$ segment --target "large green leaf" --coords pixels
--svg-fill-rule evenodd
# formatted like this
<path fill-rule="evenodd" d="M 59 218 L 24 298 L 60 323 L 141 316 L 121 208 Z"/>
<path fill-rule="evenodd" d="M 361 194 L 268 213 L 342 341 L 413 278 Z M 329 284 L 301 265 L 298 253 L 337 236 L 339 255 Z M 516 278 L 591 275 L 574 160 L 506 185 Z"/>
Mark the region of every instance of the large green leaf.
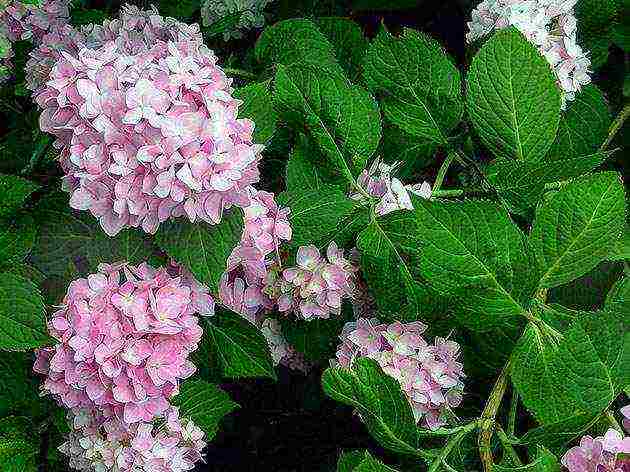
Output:
<path fill-rule="evenodd" d="M 463 111 L 463 103 L 461 97 L 461 81 L 459 72 L 452 61 L 445 53 L 437 42 L 423 33 L 406 28 L 398 39 L 383 28 L 371 45 L 364 62 L 364 77 L 370 89 L 380 95 L 384 113 L 389 120 L 410 134 L 440 144 L 446 144 L 449 132 L 460 122 Z"/>
<path fill-rule="evenodd" d="M 333 46 L 337 60 L 344 70 L 348 77 L 353 81 L 359 77 L 363 57 L 368 46 L 368 43 L 359 25 L 350 19 L 339 17 L 322 17 L 315 19 L 316 25 Z"/>
<path fill-rule="evenodd" d="M 510 318 L 524 315 L 535 290 L 538 272 L 535 258 L 526 238 L 501 207 L 491 202 L 475 201 L 447 202 L 428 201 L 414 198 L 414 212 L 397 212 L 385 222 L 384 226 L 390 238 L 401 251 L 416 258 L 415 269 L 437 292 L 457 298 L 456 312 L 461 322 L 474 330 L 485 331 L 510 322 Z"/>
<path fill-rule="evenodd" d="M 318 66 L 310 65 L 287 67 L 279 65 L 276 74 L 275 82 L 274 103 L 281 117 L 292 125 L 305 130 L 316 142 L 324 156 L 349 180 L 361 171 L 378 146 L 381 134 L 381 120 L 377 103 L 369 93 L 360 87 L 351 84 L 340 74 Z"/>
<path fill-rule="evenodd" d="M 621 236 L 614 245 L 614 246 L 611 252 L 608 256 L 608 260 L 613 261 L 623 261 L 630 260 L 630 225 L 626 225 L 623 231 Z"/>
<path fill-rule="evenodd" d="M 569 102 L 566 110 L 562 113 L 556 138 L 548 154 L 544 160 L 548 162 L 566 160 L 594 154 L 600 147 L 606 138 L 612 119 L 605 99 L 601 91 L 594 85 L 590 84 L 584 88 L 576 95 L 575 100 Z"/>
<path fill-rule="evenodd" d="M 0 222 L 0 266 L 17 264 L 21 263 L 30 252 L 35 242 L 37 231 L 37 226 L 33 218 L 27 214 L 15 219 L 12 221 Z"/>
<path fill-rule="evenodd" d="M 101 263 L 107 263 L 125 261 L 131 264 L 139 264 L 144 262 L 148 262 L 155 249 L 151 241 L 144 233 L 137 229 L 133 228 L 126 229 L 122 231 L 114 237 L 110 237 L 102 231 L 95 228 L 91 234 L 92 240 L 85 246 L 86 252 L 83 254 L 87 259 L 90 271 L 95 272 Z"/>
<path fill-rule="evenodd" d="M 22 414 L 30 416 L 40 415 L 46 404 L 39 396 L 39 379 L 35 379 L 31 374 L 33 365 L 32 353 L 0 352 L 0 418 L 12 414 Z"/>
<path fill-rule="evenodd" d="M 468 86 L 467 107 L 472 122 L 483 143 L 499 158 L 535 161 L 542 159 L 547 153 L 555 138 L 559 120 L 560 106 L 560 92 L 554 75 L 546 60 L 528 40 L 515 28 L 511 27 L 498 31 L 484 45 L 472 61 L 467 81 Z"/>
<path fill-rule="evenodd" d="M 36 472 L 38 468 L 39 444 L 39 437 L 33 434 L 34 426 L 29 418 L 12 416 L 0 419 L 0 469 L 4 472 Z"/>
<path fill-rule="evenodd" d="M 622 230 L 625 216 L 624 191 L 618 174 L 610 171 L 580 178 L 568 184 L 537 209 L 536 217 L 531 234 L 531 239 L 542 269 L 540 283 L 540 287 L 553 287 L 570 281 L 590 271 L 607 256 Z"/>
<path fill-rule="evenodd" d="M 561 472 L 561 467 L 560 463 L 555 455 L 543 447 L 539 446 L 532 462 L 528 464 L 520 466 L 507 466 L 499 464 L 495 464 L 493 468 L 496 472 Z"/>
<path fill-rule="evenodd" d="M 545 190 L 545 184 L 571 179 L 591 171 L 598 166 L 610 155 L 602 152 L 589 155 L 583 155 L 576 157 L 558 158 L 550 163 L 546 160 L 538 162 L 507 160 L 509 159 L 498 159 L 488 166 L 486 173 L 489 180 L 496 188 L 500 196 L 505 199 L 511 210 L 516 213 L 522 213 L 535 206 L 540 200 Z"/>
<path fill-rule="evenodd" d="M 384 464 L 380 461 L 373 457 L 370 453 L 366 451 L 364 458 L 358 466 L 353 469 L 353 472 L 397 472 L 396 470 Z"/>
<path fill-rule="evenodd" d="M 519 441 L 524 445 L 536 447 L 542 445 L 554 451 L 564 453 L 567 445 L 571 443 L 577 438 L 583 435 L 596 421 L 598 416 L 583 414 L 577 414 L 565 418 L 556 422 L 550 422 L 536 428 L 529 430 Z"/>
<path fill-rule="evenodd" d="M 251 377 L 269 377 L 275 380 L 276 376 L 271 357 L 270 349 L 266 340 L 258 328 L 236 313 L 224 311 L 219 311 L 207 325 L 213 340 L 213 347 L 218 362 L 225 376 L 230 378 Z"/>
<path fill-rule="evenodd" d="M 347 198 L 338 187 L 324 185 L 316 189 L 285 192 L 278 197 L 278 202 L 284 206 L 288 206 L 292 209 L 289 217 L 293 232 L 291 246 L 296 247 L 311 244 L 321 247 L 327 245 L 332 239 L 344 217 L 351 211 L 354 205 L 353 201 Z"/>
<path fill-rule="evenodd" d="M 333 399 L 356 408 L 371 434 L 383 447 L 402 454 L 416 455 L 419 442 L 418 432 L 410 405 L 396 380 L 385 374 L 374 360 L 366 358 L 358 358 L 352 368 L 332 367 L 327 369 L 322 376 L 322 383 L 325 393 Z"/>
<path fill-rule="evenodd" d="M 620 313 L 630 313 L 630 275 L 625 275 L 615 283 L 607 295 L 605 303 L 605 309 Z"/>
<path fill-rule="evenodd" d="M 227 393 L 222 390 L 217 386 L 206 382 L 202 380 L 190 380 L 183 383 L 180 388 L 179 394 L 173 398 L 172 403 L 179 408 L 180 417 L 185 417 L 190 419 L 206 433 L 206 440 L 211 441 L 215 436 L 222 418 L 239 407 L 239 405 L 232 401 Z"/>
<path fill-rule="evenodd" d="M 182 220 L 166 222 L 162 224 L 156 235 L 156 243 L 171 257 L 191 271 L 198 280 L 208 286 L 213 293 L 218 293 L 219 281 L 227 266 L 227 259 L 236 245 L 240 240 L 242 232 L 242 213 L 238 211 L 233 211 L 228 214 L 224 214 L 220 223 L 212 226 L 202 222 L 192 223 Z"/>
<path fill-rule="evenodd" d="M 2 195 L 2 200 L 0 203 L 0 218 L 3 218 L 16 212 L 30 195 L 40 187 L 36 184 L 17 176 L 0 174 L 0 195 Z"/>
<path fill-rule="evenodd" d="M 530 323 L 513 354 L 512 379 L 524 404 L 543 425 L 564 420 L 574 415 L 595 415 L 607 408 L 629 381 L 630 377 L 630 333 L 627 329 L 629 313 L 621 314 L 606 311 L 594 312 L 582 312 L 562 333 L 561 338 L 542 331 L 540 327 Z"/>
<path fill-rule="evenodd" d="M 25 350 L 40 347 L 49 343 L 50 339 L 47 331 L 43 300 L 38 289 L 33 283 L 21 276 L 5 272 L 0 274 L 0 350 Z"/>
<path fill-rule="evenodd" d="M 345 189 L 347 183 L 338 170 L 327 161 L 313 142 L 304 135 L 300 135 L 297 139 L 288 161 L 286 168 L 286 187 L 289 192 L 294 193 L 302 192 L 305 190 L 315 190 L 328 185 L 333 185 Z"/>
<path fill-rule="evenodd" d="M 255 53 L 258 60 L 268 65 L 277 64 L 288 66 L 314 65 L 324 69 L 330 70 L 339 74 L 343 74 L 343 70 L 335 58 L 335 49 L 313 21 L 305 19 L 290 19 L 285 20 L 265 29 L 259 38 L 255 46 Z"/>
<path fill-rule="evenodd" d="M 253 137 L 256 142 L 263 143 L 267 143 L 274 134 L 277 120 L 277 115 L 273 107 L 270 82 L 268 79 L 266 82 L 255 83 L 239 88 L 234 91 L 234 97 L 244 101 L 239 108 L 239 117 L 250 118 L 255 124 Z"/>

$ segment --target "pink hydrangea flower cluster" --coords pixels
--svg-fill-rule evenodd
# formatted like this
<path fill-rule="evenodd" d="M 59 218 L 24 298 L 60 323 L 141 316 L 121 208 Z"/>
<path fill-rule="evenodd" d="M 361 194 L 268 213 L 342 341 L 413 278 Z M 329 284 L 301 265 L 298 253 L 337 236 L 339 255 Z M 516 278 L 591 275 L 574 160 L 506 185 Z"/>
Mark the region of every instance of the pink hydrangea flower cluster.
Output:
<path fill-rule="evenodd" d="M 14 0 L 5 5 L 0 5 L 0 40 L 2 53 L 0 57 L 0 67 L 6 70 L 5 79 L 9 76 L 8 71 L 12 69 L 11 59 L 13 55 L 11 44 L 20 40 L 32 40 L 36 46 L 46 41 L 45 37 L 48 33 L 60 29 L 69 22 L 69 0 L 41 0 L 40 5 L 29 4 Z"/>
<path fill-rule="evenodd" d="M 70 285 L 62 306 L 52 317 L 48 324 L 50 334 L 58 341 L 54 347 L 38 350 L 34 370 L 46 376 L 41 391 L 53 395 L 59 403 L 68 408 L 94 408 L 107 417 L 114 415 L 129 424 L 149 421 L 167 411 L 169 407 L 168 399 L 178 393 L 179 382 L 195 373 L 195 367 L 187 358 L 196 349 L 203 333 L 194 314 L 212 314 L 215 307 L 206 287 L 191 280 L 191 276 L 181 270 L 154 269 L 146 264 L 135 266 L 122 263 L 111 265 L 100 265 L 98 273 L 73 281 Z"/>
<path fill-rule="evenodd" d="M 125 7 L 120 20 L 85 30 L 87 47 L 80 47 L 76 54 L 63 50 L 45 85 L 36 91 L 35 100 L 42 109 L 40 128 L 56 136 L 55 146 L 61 150 L 60 163 L 65 172 L 64 187 L 71 195 L 70 203 L 73 208 L 90 211 L 99 221 L 106 233 L 113 236 L 126 227 L 139 227 L 153 234 L 161 222 L 173 217 L 187 216 L 192 222 L 200 220 L 216 225 L 220 220 L 224 209 L 234 205 L 245 206 L 249 204 L 249 186 L 259 179 L 258 163 L 262 146 L 252 143 L 253 121 L 236 118 L 240 102 L 232 96 L 231 81 L 218 66 L 216 57 L 203 43 L 198 28 L 163 19 L 153 12 L 142 12 L 131 7 Z"/>
<path fill-rule="evenodd" d="M 513 25 L 534 45 L 547 60 L 556 74 L 558 83 L 563 93 L 563 108 L 567 100 L 574 100 L 575 94 L 581 90 L 582 86 L 590 83 L 590 59 L 577 43 L 577 22 L 573 9 L 578 0 L 483 0 L 472 13 L 472 21 L 468 23 L 467 41 L 471 43 L 497 29 L 501 29 Z"/>
<path fill-rule="evenodd" d="M 192 470 L 196 462 L 203 460 L 202 451 L 206 445 L 203 432 L 191 420 L 179 418 L 178 408 L 170 407 L 160 419 L 150 422 L 127 424 L 114 417 L 107 418 L 90 409 L 77 409 L 69 413 L 68 418 L 73 428 L 66 440 L 58 449 L 69 458 L 69 464 L 72 469 L 89 472 L 93 471 L 108 472 L 180 472 Z"/>
<path fill-rule="evenodd" d="M 331 314 L 340 315 L 342 300 L 346 298 L 352 299 L 356 288 L 355 272 L 359 269 L 343 257 L 343 253 L 333 240 L 327 248 L 326 258 L 322 256 L 317 248 L 312 245 L 299 247 L 296 256 L 297 267 L 292 267 L 270 274 L 265 292 L 271 295 L 272 299 L 276 300 L 280 312 L 292 312 L 306 320 L 317 318 L 329 318 Z"/>
<path fill-rule="evenodd" d="M 609 429 L 604 436 L 593 438 L 589 435 L 582 437 L 579 445 L 572 448 L 563 455 L 561 462 L 568 472 L 626 472 L 630 471 L 630 437 L 624 436 L 615 429 Z"/>
<path fill-rule="evenodd" d="M 377 361 L 385 373 L 397 380 L 408 398 L 416 420 L 424 426 L 433 429 L 444 425 L 447 411 L 461 404 L 464 378 L 463 365 L 459 361 L 460 347 L 456 342 L 438 337 L 433 344 L 429 344 L 422 336 L 427 327 L 421 322 L 381 324 L 375 319 L 360 318 L 356 322 L 346 323 L 340 336 L 341 342 L 337 351 L 337 363 L 343 367 L 351 367 L 356 358 L 367 357 Z"/>
<path fill-rule="evenodd" d="M 371 196 L 379 199 L 375 209 L 376 213 L 382 216 L 397 210 L 413 210 L 413 205 L 409 194 L 411 193 L 426 199 L 431 198 L 431 185 L 427 182 L 410 185 L 404 185 L 399 179 L 392 176 L 399 164 L 395 163 L 390 165 L 383 162 L 377 157 L 371 165 L 369 169 L 364 169 L 359 176 L 357 180 L 358 185 L 363 189 Z M 356 200 L 361 200 L 365 197 L 360 193 L 355 193 L 350 196 Z"/>
<path fill-rule="evenodd" d="M 227 270 L 220 282 L 219 296 L 225 305 L 234 311 L 246 315 L 251 322 L 262 309 L 268 309 L 272 307 L 272 303 L 263 291 L 271 266 L 280 263 L 280 248 L 282 241 L 291 241 L 292 231 L 288 218 L 290 212 L 290 208 L 280 208 L 275 201 L 273 194 L 263 191 L 257 191 L 251 186 L 248 191 L 250 204 L 244 208 L 244 226 L 240 243 L 234 248 L 227 261 Z"/>
<path fill-rule="evenodd" d="M 621 413 L 623 417 L 622 424 L 625 430 L 630 433 L 630 404 L 629 404 L 619 410 Z"/>

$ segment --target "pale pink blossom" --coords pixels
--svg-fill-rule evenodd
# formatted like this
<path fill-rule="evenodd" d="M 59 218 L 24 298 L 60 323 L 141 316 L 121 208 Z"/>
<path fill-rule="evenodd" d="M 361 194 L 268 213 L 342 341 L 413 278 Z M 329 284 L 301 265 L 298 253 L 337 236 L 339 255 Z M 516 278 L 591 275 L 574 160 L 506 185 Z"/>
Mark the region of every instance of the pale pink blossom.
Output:
<path fill-rule="evenodd" d="M 563 455 L 561 462 L 568 472 L 625 472 L 630 469 L 630 437 L 624 437 L 621 433 L 616 430 L 611 428 L 602 436 L 594 438 L 587 435 L 581 438 L 579 445 L 572 448 Z"/>

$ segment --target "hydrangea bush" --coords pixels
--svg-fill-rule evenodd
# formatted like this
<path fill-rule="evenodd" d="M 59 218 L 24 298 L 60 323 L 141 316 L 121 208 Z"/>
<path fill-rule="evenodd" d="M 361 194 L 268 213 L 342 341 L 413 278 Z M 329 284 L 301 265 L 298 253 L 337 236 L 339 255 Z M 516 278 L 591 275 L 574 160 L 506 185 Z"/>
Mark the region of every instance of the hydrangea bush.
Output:
<path fill-rule="evenodd" d="M 630 242 L 625 144 L 628 130 L 627 27 L 620 2 L 583 0 L 485 0 L 479 4 L 435 2 L 435 18 L 449 19 L 449 35 L 414 1 L 291 2 L 249 1 L 162 2 L 117 5 L 92 1 L 0 0 L 0 191 L 0 471 L 175 472 L 221 470 L 497 472 L 630 472 Z"/>

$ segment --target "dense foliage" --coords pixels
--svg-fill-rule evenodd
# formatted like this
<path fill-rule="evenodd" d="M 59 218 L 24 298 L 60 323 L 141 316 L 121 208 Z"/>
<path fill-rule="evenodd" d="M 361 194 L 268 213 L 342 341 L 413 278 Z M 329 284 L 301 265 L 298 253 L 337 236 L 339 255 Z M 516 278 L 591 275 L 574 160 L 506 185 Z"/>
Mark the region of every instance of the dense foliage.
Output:
<path fill-rule="evenodd" d="M 629 114 L 628 5 L 622 0 L 499 0 L 440 2 L 430 9 L 416 1 L 216 0 L 122 4 L 92 0 L 0 0 L 0 435 L 0 471 L 176 472 L 194 470 L 509 472 L 630 472 L 630 235 L 625 122 Z M 268 446 L 246 459 L 253 432 Z"/>

